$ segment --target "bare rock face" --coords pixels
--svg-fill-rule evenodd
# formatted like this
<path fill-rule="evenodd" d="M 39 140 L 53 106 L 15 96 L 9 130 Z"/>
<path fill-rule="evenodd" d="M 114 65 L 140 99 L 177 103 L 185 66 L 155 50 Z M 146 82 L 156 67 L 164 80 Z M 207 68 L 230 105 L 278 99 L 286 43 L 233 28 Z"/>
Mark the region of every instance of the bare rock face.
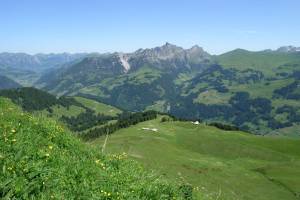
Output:
<path fill-rule="evenodd" d="M 167 43 L 159 47 L 144 49 L 140 49 L 132 53 L 123 53 L 117 52 L 113 53 L 88 55 L 79 61 L 65 67 L 52 71 L 48 74 L 43 75 L 37 82 L 39 84 L 43 84 L 47 90 L 51 91 L 58 86 L 67 90 L 71 90 L 68 88 L 75 88 L 74 91 L 79 89 L 74 87 L 74 85 L 82 87 L 86 87 L 95 84 L 99 84 L 103 80 L 107 78 L 113 78 L 118 76 L 132 73 L 144 67 L 153 69 L 157 69 L 161 72 L 173 78 L 179 73 L 190 70 L 198 70 L 200 71 L 207 66 L 207 63 L 212 57 L 200 47 L 195 45 L 189 49 L 185 49 L 181 47 L 168 43 Z"/>
<path fill-rule="evenodd" d="M 190 64 L 198 64 L 202 62 L 206 61 L 210 59 L 210 55 L 206 52 L 200 47 L 196 45 L 189 49 L 184 49 L 181 47 L 171 44 L 167 42 L 167 43 L 162 46 L 149 49 L 140 49 L 129 55 L 130 59 L 129 60 L 132 64 L 136 68 L 142 64 L 140 63 L 146 63 L 152 66 L 162 69 L 177 68 L 175 69 L 182 68 L 190 68 Z"/>

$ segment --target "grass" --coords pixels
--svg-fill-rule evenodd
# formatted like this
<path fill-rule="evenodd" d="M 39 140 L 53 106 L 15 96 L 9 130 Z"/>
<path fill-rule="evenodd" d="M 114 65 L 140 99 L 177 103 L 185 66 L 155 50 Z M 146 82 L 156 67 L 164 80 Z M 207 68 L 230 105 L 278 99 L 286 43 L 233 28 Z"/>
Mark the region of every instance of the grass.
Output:
<path fill-rule="evenodd" d="M 176 185 L 165 181 L 153 173 L 145 170 L 139 164 L 126 158 L 126 154 L 104 156 L 96 149 L 83 143 L 69 132 L 66 131 L 54 121 L 34 117 L 27 113 L 23 113 L 21 109 L 15 106 L 7 99 L 0 98 L 0 167 L 1 171 L 0 178 L 0 199 L 98 199 L 182 199 L 182 194 Z"/>
<path fill-rule="evenodd" d="M 194 99 L 194 102 L 206 104 L 208 105 L 212 105 L 217 104 L 217 105 L 228 104 L 229 101 L 232 95 L 233 94 L 227 93 L 221 93 L 215 90 L 207 90 L 207 91 L 200 93 L 196 99 Z"/>
<path fill-rule="evenodd" d="M 127 152 L 129 156 L 144 164 L 145 167 L 156 169 L 166 176 L 168 179 L 173 180 L 180 178 L 190 183 L 201 193 L 206 195 L 206 198 L 217 199 L 234 199 L 279 200 L 283 199 L 288 200 L 295 200 L 299 199 L 300 193 L 300 181 L 299 177 L 300 157 L 300 140 L 284 138 L 260 137 L 241 132 L 232 132 L 224 131 L 205 125 L 194 125 L 189 122 L 169 122 L 161 123 L 159 119 L 148 121 L 129 128 L 120 130 L 108 138 L 105 153 L 109 153 Z M 103 144 L 104 138 L 100 138 L 91 143 L 99 148 Z M 142 130 L 143 127 L 147 127 L 158 128 L 158 132 L 151 132 Z"/>
<path fill-rule="evenodd" d="M 110 116 L 116 116 L 122 112 L 122 111 L 112 106 L 105 104 L 89 99 L 81 97 L 74 97 L 76 101 L 93 110 L 98 114 L 102 114 Z"/>
<path fill-rule="evenodd" d="M 147 107 L 145 110 L 154 110 L 160 112 L 167 112 L 168 105 L 167 107 L 166 101 L 160 100 L 155 102 L 153 103 L 155 104 L 148 106 Z"/>
<path fill-rule="evenodd" d="M 295 53 L 291 54 L 290 53 L 270 52 L 254 52 L 238 49 L 221 55 L 216 58 L 219 63 L 223 66 L 227 68 L 235 68 L 239 70 L 252 69 L 262 71 L 266 77 L 274 76 L 281 66 L 286 65 L 300 64 L 300 59 L 299 54 Z M 293 71 L 295 68 L 285 68 L 285 72 L 289 72 L 287 70 Z"/>
<path fill-rule="evenodd" d="M 79 115 L 80 113 L 85 112 L 85 109 L 81 107 L 72 105 L 68 108 L 64 107 L 60 105 L 55 105 L 50 108 L 54 111 L 51 113 L 51 117 L 57 120 L 60 119 L 63 115 L 66 116 L 71 117 L 71 116 L 75 117 Z M 37 116 L 48 116 L 50 114 L 48 110 L 47 112 L 47 109 L 45 109 L 41 111 L 36 111 L 33 113 Z"/>
<path fill-rule="evenodd" d="M 294 80 L 290 78 L 288 79 L 284 79 L 272 81 L 267 81 L 255 83 L 247 84 L 235 84 L 229 87 L 230 92 L 236 92 L 245 91 L 249 93 L 252 98 L 255 98 L 262 97 L 271 99 L 273 95 L 273 91 L 277 89 L 279 89 L 286 86 L 290 84 L 294 81 Z M 265 84 L 268 83 L 268 85 Z"/>
<path fill-rule="evenodd" d="M 74 97 L 77 102 L 81 103 L 84 107 L 83 107 L 72 105 L 68 108 L 60 105 L 55 105 L 51 107 L 52 111 L 51 113 L 46 109 L 39 111 L 34 111 L 33 114 L 38 117 L 49 117 L 56 120 L 60 120 L 60 119 L 63 115 L 67 117 L 75 117 L 84 112 L 86 112 L 86 107 L 95 111 L 96 114 L 103 114 L 109 116 L 116 116 L 122 112 L 121 110 L 115 107 L 89 99 L 81 97 Z M 93 128 L 95 127 L 90 127 Z"/>
<path fill-rule="evenodd" d="M 274 130 L 270 132 L 270 135 L 283 137 L 300 138 L 300 125 L 294 125 L 294 126 L 278 129 Z"/>

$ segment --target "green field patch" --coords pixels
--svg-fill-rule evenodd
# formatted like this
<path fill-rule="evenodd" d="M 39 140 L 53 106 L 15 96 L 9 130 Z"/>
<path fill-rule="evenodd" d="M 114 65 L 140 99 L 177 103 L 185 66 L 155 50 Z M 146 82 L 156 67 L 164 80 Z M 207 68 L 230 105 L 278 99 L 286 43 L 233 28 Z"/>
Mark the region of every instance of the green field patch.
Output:
<path fill-rule="evenodd" d="M 215 90 L 206 90 L 208 91 L 201 92 L 195 100 L 194 98 L 194 103 L 201 103 L 209 105 L 216 104 L 228 104 L 228 102 L 230 99 L 232 95 L 229 93 L 221 93 Z"/>
<path fill-rule="evenodd" d="M 102 103 L 98 102 L 94 100 L 89 99 L 81 97 L 74 97 L 76 101 L 77 101 L 86 107 L 91 109 L 95 111 L 98 114 L 102 114 L 110 116 L 116 116 L 122 112 L 121 110 L 109 105 Z"/>
<path fill-rule="evenodd" d="M 271 99 L 273 95 L 273 91 L 276 89 L 278 89 L 288 85 L 293 82 L 293 79 L 281 79 L 283 80 L 268 81 L 264 81 L 256 83 L 246 84 L 234 84 L 228 87 L 228 89 L 232 92 L 247 91 L 250 95 L 250 96 L 254 98 L 261 97 L 267 98 Z"/>
<path fill-rule="evenodd" d="M 297 175 L 297 168 L 289 169 L 293 166 L 299 166 L 300 162 L 300 140 L 255 136 L 243 132 L 229 131 L 225 131 L 209 126 L 203 124 L 195 125 L 190 122 L 165 122 L 161 123 L 159 117 L 158 119 L 144 122 L 126 129 L 122 129 L 109 136 L 106 147 L 105 152 L 109 154 L 125 151 L 134 159 L 142 163 L 149 168 L 158 170 L 162 174 L 170 180 L 183 179 L 191 183 L 200 193 L 204 193 L 206 198 L 211 199 L 252 199 L 267 200 L 271 199 L 275 200 L 288 199 L 294 200 L 298 199 L 294 194 L 298 189 L 291 184 L 295 184 L 297 186 L 300 182 Z M 260 173 L 253 169 L 269 166 L 273 168 L 279 165 L 283 168 L 275 173 L 277 177 L 290 177 L 287 182 L 278 178 L 277 179 L 284 184 L 288 185 L 288 189 L 272 182 Z M 92 145 L 99 146 L 103 145 L 104 137 L 96 140 L 91 143 Z M 145 127 L 157 128 L 158 132 L 142 131 Z"/>

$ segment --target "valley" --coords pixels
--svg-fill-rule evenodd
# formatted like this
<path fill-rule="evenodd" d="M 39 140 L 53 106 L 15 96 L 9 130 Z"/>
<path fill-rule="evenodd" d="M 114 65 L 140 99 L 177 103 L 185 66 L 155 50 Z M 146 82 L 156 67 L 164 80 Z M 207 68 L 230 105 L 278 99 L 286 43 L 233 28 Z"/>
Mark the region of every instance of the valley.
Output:
<path fill-rule="evenodd" d="M 245 1 L 233 0 L 162 0 L 141 1 L 135 0 L 116 1 L 84 0 L 0 0 L 0 199 L 7 200 L 300 200 L 300 39 L 299 0 L 249 0 Z"/>
<path fill-rule="evenodd" d="M 27 76 L 20 76 L 8 71 L 9 67 L 1 68 L 4 74 L 0 78 L 0 101 L 3 115 L 1 127 L 6 138 L 6 128 L 20 121 L 27 123 L 33 138 L 40 130 L 47 135 L 53 122 L 64 132 L 67 138 L 61 138 L 63 142 L 79 140 L 65 150 L 71 154 L 78 146 L 84 146 L 79 155 L 83 156 L 84 169 L 73 163 L 84 174 L 92 167 L 89 152 L 94 156 L 103 156 L 108 158 L 107 168 L 114 166 L 113 159 L 127 155 L 122 168 L 111 172 L 115 178 L 112 185 L 124 180 L 115 173 L 122 169 L 132 182 L 122 188 L 107 187 L 110 193 L 121 191 L 125 199 L 146 196 L 149 200 L 153 191 L 147 193 L 141 188 L 135 188 L 136 193 L 131 194 L 126 190 L 139 181 L 128 170 L 138 162 L 136 170 L 143 169 L 143 173 L 154 171 L 165 190 L 156 190 L 154 198 L 167 199 L 171 196 L 180 199 L 236 199 L 245 200 L 252 199 L 263 200 L 276 199 L 298 200 L 300 195 L 300 181 L 299 176 L 300 156 L 300 102 L 299 79 L 300 65 L 299 52 L 278 50 L 254 52 L 239 49 L 217 56 L 209 54 L 197 45 L 187 50 L 167 42 L 164 46 L 147 49 L 140 49 L 132 53 L 92 54 L 79 54 L 70 60 L 60 60 L 56 66 L 44 65 L 38 66 L 34 72 L 18 70 L 16 65 L 15 70 Z M 14 166 L 21 181 L 0 186 L 0 194 L 29 197 L 28 190 L 11 190 L 12 185 L 23 185 L 27 180 L 26 175 L 18 171 L 21 166 Z M 37 128 L 19 116 L 22 112 L 45 125 Z M 3 143 L 1 147 L 6 157 L 16 151 L 11 145 L 6 147 Z M 21 140 L 18 148 L 26 149 L 24 145 L 29 141 L 20 133 Z M 57 153 L 59 165 L 64 165 L 64 155 Z M 83 174 L 79 180 L 100 184 L 97 179 L 86 180 Z M 21 156 L 33 155 L 31 151 L 36 151 L 34 146 Z M 46 188 L 38 188 L 36 194 L 41 195 L 41 191 L 53 191 Z M 34 165 L 41 162 L 42 158 L 29 160 Z M 88 191 L 95 194 L 100 191 L 83 186 Z M 75 195 L 57 193 L 57 198 Z M 150 187 L 148 176 L 141 180 Z M 10 106 L 19 111 L 15 113 L 9 113 Z M 2 166 L 11 165 L 2 159 Z M 91 195 L 80 190 L 79 195 Z M 46 163 L 45 168 L 56 169 Z M 9 172 L 4 180 L 9 182 Z M 66 166 L 70 166 L 71 160 L 67 160 Z M 67 191 L 63 186 L 57 190 Z M 41 167 L 41 173 L 47 173 Z M 51 175 L 45 175 L 53 181 Z M 12 163 L 17 161 L 10 157 Z M 79 172 L 71 171 L 72 175 Z M 7 187 L 12 193 L 6 192 Z M 67 147 L 61 146 L 62 151 Z"/>

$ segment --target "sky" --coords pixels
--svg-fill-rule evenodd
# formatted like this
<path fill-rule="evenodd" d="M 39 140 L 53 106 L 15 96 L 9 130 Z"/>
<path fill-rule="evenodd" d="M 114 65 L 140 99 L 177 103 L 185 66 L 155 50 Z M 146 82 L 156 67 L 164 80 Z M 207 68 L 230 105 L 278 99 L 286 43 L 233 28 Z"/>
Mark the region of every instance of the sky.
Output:
<path fill-rule="evenodd" d="M 167 42 L 188 48 L 196 44 L 202 47 L 211 54 L 220 54 L 237 48 L 241 48 L 255 51 L 266 49 L 275 49 L 281 46 L 288 45 L 300 46 L 300 0 L 0 0 L 0 52 L 23 52 L 33 54 L 37 53 L 82 52 L 131 52 L 141 48 L 150 48 L 162 45 Z"/>

